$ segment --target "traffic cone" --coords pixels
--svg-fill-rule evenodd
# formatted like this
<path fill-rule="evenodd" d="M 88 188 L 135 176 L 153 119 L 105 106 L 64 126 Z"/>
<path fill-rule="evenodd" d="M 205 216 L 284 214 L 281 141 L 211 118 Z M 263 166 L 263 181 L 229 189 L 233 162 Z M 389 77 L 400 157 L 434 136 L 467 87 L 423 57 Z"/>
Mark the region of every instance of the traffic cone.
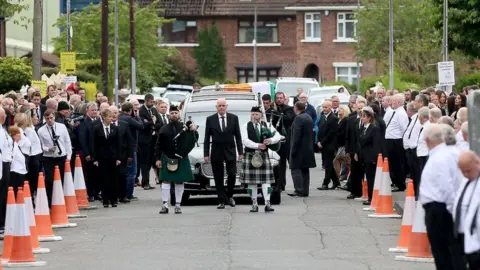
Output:
<path fill-rule="evenodd" d="M 16 205 L 14 192 L 12 187 L 8 187 L 7 199 L 6 218 L 5 222 L 4 241 L 2 255 L 2 261 L 7 262 L 10 258 L 12 248 L 13 234 L 13 229 L 16 211 Z"/>
<path fill-rule="evenodd" d="M 37 195 L 35 198 L 35 216 L 36 226 L 40 242 L 62 241 L 62 236 L 55 236 L 53 233 L 50 216 L 50 211 L 48 205 L 48 200 L 46 192 L 45 185 L 44 177 L 42 172 L 39 173 L 37 191 Z"/>
<path fill-rule="evenodd" d="M 42 266 L 46 265 L 46 261 L 36 261 L 34 257 L 33 252 L 30 232 L 27 217 L 24 200 L 23 191 L 21 187 L 19 187 L 17 193 L 17 199 L 16 204 L 14 224 L 12 245 L 12 249 L 10 257 L 8 261 L 5 265 L 7 267 L 21 267 Z"/>
<path fill-rule="evenodd" d="M 67 214 L 61 179 L 60 174 L 59 166 L 55 166 L 54 173 L 53 190 L 52 194 L 51 217 L 52 228 L 64 228 L 77 227 L 77 223 L 70 223 L 68 219 Z"/>
<path fill-rule="evenodd" d="M 393 206 L 393 202 L 391 190 L 391 181 L 389 173 L 389 167 L 388 158 L 385 158 L 383 165 L 383 175 L 378 197 L 378 204 L 375 210 L 375 214 L 368 215 L 368 217 L 375 218 L 401 218 L 401 216 L 394 212 Z"/>
<path fill-rule="evenodd" d="M 388 252 L 407 252 L 411 234 L 412 230 L 413 221 L 415 217 L 415 205 L 416 203 L 415 198 L 413 181 L 409 179 L 407 186 L 407 190 L 402 221 L 398 243 L 396 248 L 390 248 Z"/>
<path fill-rule="evenodd" d="M 76 198 L 79 209 L 84 210 L 88 210 L 97 209 L 97 206 L 92 206 L 89 204 L 85 182 L 82 165 L 81 160 L 79 155 L 76 155 L 75 165 L 74 178 L 74 182 Z"/>
<path fill-rule="evenodd" d="M 37 229 L 36 230 L 36 225 L 32 199 L 29 185 L 28 181 L 24 181 L 24 194 L 25 208 L 27 217 L 27 221 L 29 226 L 31 237 L 32 247 L 34 255 L 35 254 L 39 254 L 50 253 L 50 249 L 46 248 L 41 248 L 39 243 Z"/>
<path fill-rule="evenodd" d="M 410 236 L 410 240 L 408 246 L 408 251 L 406 255 L 398 256 L 395 257 L 395 260 L 399 261 L 420 262 L 429 262 L 433 264 L 434 260 L 432 256 L 431 249 L 424 222 L 425 214 L 423 207 L 419 202 L 416 205 L 415 215 L 413 223 L 412 231 Z"/>
<path fill-rule="evenodd" d="M 368 184 L 366 180 L 366 178 L 364 178 L 364 180 L 362 182 L 362 197 L 360 198 L 356 198 L 353 200 L 359 201 L 363 201 L 361 202 L 368 201 Z"/>
<path fill-rule="evenodd" d="M 86 218 L 87 216 L 80 213 L 78 208 L 73 179 L 71 171 L 70 162 L 69 160 L 66 160 L 65 164 L 64 181 L 63 190 L 65 198 L 66 208 L 68 218 Z"/>
<path fill-rule="evenodd" d="M 371 203 L 369 207 L 363 208 L 364 211 L 375 211 L 376 208 L 378 203 L 378 196 L 383 176 L 383 159 L 382 154 L 378 154 L 376 170 L 375 178 L 374 182 L 374 186 Z"/>

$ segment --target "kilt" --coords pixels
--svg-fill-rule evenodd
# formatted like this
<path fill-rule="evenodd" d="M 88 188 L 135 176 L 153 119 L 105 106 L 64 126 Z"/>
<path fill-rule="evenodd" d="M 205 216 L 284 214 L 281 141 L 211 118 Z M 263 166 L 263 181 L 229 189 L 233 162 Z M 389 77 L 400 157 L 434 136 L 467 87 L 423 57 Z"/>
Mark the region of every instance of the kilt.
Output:
<path fill-rule="evenodd" d="M 254 153 L 246 152 L 243 157 L 242 170 L 240 173 L 240 177 L 239 181 L 243 184 L 267 184 L 274 183 L 275 181 L 273 172 L 273 168 L 271 164 L 268 152 L 260 152 L 263 159 L 263 164 L 260 168 L 256 168 L 251 165 L 251 161 L 253 157 Z"/>
<path fill-rule="evenodd" d="M 167 166 L 167 157 L 164 155 L 162 155 L 162 167 L 159 171 L 159 180 L 161 181 L 172 182 L 182 183 L 180 182 L 189 182 L 194 180 L 194 177 L 191 170 L 190 162 L 189 158 L 183 158 L 179 160 L 178 167 L 177 171 L 173 172 L 168 171 Z"/>

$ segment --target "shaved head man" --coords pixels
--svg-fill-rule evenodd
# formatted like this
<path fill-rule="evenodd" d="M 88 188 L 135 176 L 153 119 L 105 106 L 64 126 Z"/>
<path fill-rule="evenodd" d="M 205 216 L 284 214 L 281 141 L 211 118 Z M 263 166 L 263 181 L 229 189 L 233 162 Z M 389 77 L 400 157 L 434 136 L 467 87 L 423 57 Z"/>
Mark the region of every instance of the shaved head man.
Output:
<path fill-rule="evenodd" d="M 219 98 L 217 101 L 216 106 L 218 114 L 223 116 L 224 114 L 225 116 L 226 112 L 228 106 L 227 101 L 223 98 Z"/>
<path fill-rule="evenodd" d="M 105 103 L 101 103 L 100 105 L 99 112 L 100 110 L 100 114 L 103 110 L 111 108 L 110 107 L 110 105 L 108 103 L 104 102 Z"/>

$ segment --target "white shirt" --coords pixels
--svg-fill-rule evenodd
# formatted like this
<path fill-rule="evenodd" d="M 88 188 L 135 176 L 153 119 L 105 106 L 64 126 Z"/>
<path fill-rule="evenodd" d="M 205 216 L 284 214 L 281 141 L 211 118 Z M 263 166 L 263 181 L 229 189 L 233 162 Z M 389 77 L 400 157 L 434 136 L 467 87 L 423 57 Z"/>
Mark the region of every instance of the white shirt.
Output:
<path fill-rule="evenodd" d="M 469 151 L 470 149 L 469 143 L 470 142 L 462 140 L 464 141 L 457 141 L 456 146 L 458 150 L 462 153 L 463 152 Z"/>
<path fill-rule="evenodd" d="M 2 125 L 0 125 L 0 147 L 2 154 L 2 162 L 11 162 L 12 160 L 13 152 L 12 154 L 13 144 L 13 140 L 6 130 L 4 129 Z"/>
<path fill-rule="evenodd" d="M 169 122 L 168 116 L 165 114 L 160 114 L 160 116 L 162 120 L 164 123 L 164 124 L 168 124 Z"/>
<path fill-rule="evenodd" d="M 111 125 L 107 126 L 103 123 L 102 122 L 103 127 L 104 135 L 105 133 L 105 138 L 108 138 L 108 135 L 112 132 L 111 127 Z M 108 132 L 107 134 L 107 130 L 108 128 Z"/>
<path fill-rule="evenodd" d="M 226 112 L 224 116 L 220 116 L 222 115 L 218 114 L 219 123 L 220 127 L 222 130 L 223 132 L 222 125 L 222 117 L 224 117 L 225 129 L 227 126 L 227 115 Z"/>
<path fill-rule="evenodd" d="M 395 109 L 392 114 L 391 120 L 386 121 L 386 126 L 387 124 L 385 138 L 388 139 L 402 139 L 403 136 L 406 130 L 409 123 L 408 115 L 403 107 L 398 107 L 400 108 Z M 389 124 L 387 123 L 390 122 Z"/>
<path fill-rule="evenodd" d="M 250 121 L 245 124 L 241 126 L 241 132 L 242 142 L 244 146 L 244 147 L 252 149 L 259 149 L 259 144 L 253 141 L 248 138 L 248 128 L 247 130 L 248 124 L 248 123 L 252 122 Z M 269 139 L 271 139 L 272 144 L 278 143 L 280 141 L 281 137 L 280 135 L 273 126 L 269 126 L 270 132 L 271 131 L 275 133 L 273 137 Z M 258 129 L 261 129 L 261 126 L 259 125 Z M 254 124 L 254 129 L 255 127 L 255 122 Z M 268 128 L 268 123 L 267 126 Z"/>
<path fill-rule="evenodd" d="M 30 155 L 32 156 L 37 155 L 43 153 L 43 151 L 41 145 L 40 140 L 34 128 L 28 127 L 24 129 L 24 131 L 31 144 L 31 148 Z"/>
<path fill-rule="evenodd" d="M 457 131 L 456 137 L 455 135 L 456 141 L 457 143 L 461 142 L 465 142 L 464 137 L 463 139 L 463 135 L 461 129 L 458 133 Z"/>
<path fill-rule="evenodd" d="M 27 174 L 26 164 L 25 161 L 25 157 L 23 153 L 21 151 L 18 144 L 16 143 L 14 143 L 13 152 L 13 158 L 10 170 L 16 173 L 24 175 Z"/>
<path fill-rule="evenodd" d="M 385 109 L 385 113 L 383 117 L 383 119 L 385 123 L 386 125 L 390 119 L 391 118 L 393 113 L 393 109 L 390 107 L 386 108 Z"/>
<path fill-rule="evenodd" d="M 69 161 L 72 155 L 72 147 L 69 135 L 67 129 L 64 124 L 59 123 L 55 123 L 51 128 L 48 124 L 43 125 L 38 131 L 38 135 L 42 146 L 43 152 L 43 157 L 61 157 L 66 156 Z M 59 136 L 58 143 L 63 153 L 59 154 L 59 150 L 58 146 L 54 153 L 47 151 L 52 147 L 56 146 L 53 140 L 51 130 L 53 129 L 56 136 Z"/>
<path fill-rule="evenodd" d="M 413 149 L 417 147 L 418 141 L 418 137 L 422 128 L 418 115 L 418 113 L 417 113 L 413 115 L 411 120 L 408 126 L 407 127 L 406 131 L 403 136 L 403 145 L 405 150 L 409 149 Z"/>
<path fill-rule="evenodd" d="M 462 181 L 459 189 L 457 190 L 456 195 L 455 202 L 453 206 L 452 216 L 455 223 L 459 222 L 458 233 L 464 233 L 465 231 L 464 223 L 467 211 L 472 198 L 473 192 L 476 188 L 478 181 L 476 180 L 471 182 L 467 187 L 465 186 L 470 181 L 461 175 Z M 461 211 L 460 218 L 457 222 L 456 218 L 456 213 L 459 202 L 460 197 L 465 187 L 466 189 L 460 207 Z M 453 228 L 456 229 L 456 227 Z"/>
<path fill-rule="evenodd" d="M 465 215 L 464 224 L 463 228 L 464 228 L 464 237 L 465 242 L 464 246 L 464 250 L 466 254 L 471 254 L 475 252 L 480 251 L 480 196 L 473 196 L 467 211 Z M 474 195 L 480 194 L 480 183 L 477 184 L 473 193 Z M 473 231 L 473 234 L 471 229 L 472 225 L 475 215 L 476 212 L 476 227 Z M 478 178 L 476 181 L 480 181 Z M 470 185 L 474 185 L 472 182 Z"/>
<path fill-rule="evenodd" d="M 18 141 L 18 145 L 23 154 L 31 156 L 31 144 L 30 140 L 26 136 L 23 130 L 20 127 L 20 132 L 21 138 L 19 142 Z"/>
<path fill-rule="evenodd" d="M 452 149 L 443 143 L 430 150 L 429 154 L 429 158 L 425 166 L 421 176 L 419 199 L 422 205 L 432 202 L 445 203 L 449 212 L 452 213 L 452 209 L 456 190 L 456 180 L 460 172 L 457 165 L 458 155 L 452 155 Z"/>
<path fill-rule="evenodd" d="M 421 129 L 421 131 L 418 138 L 417 149 L 417 156 L 420 157 L 424 157 L 428 156 L 429 151 L 425 139 L 423 129 L 431 124 L 430 121 L 428 121 L 424 123 Z"/>

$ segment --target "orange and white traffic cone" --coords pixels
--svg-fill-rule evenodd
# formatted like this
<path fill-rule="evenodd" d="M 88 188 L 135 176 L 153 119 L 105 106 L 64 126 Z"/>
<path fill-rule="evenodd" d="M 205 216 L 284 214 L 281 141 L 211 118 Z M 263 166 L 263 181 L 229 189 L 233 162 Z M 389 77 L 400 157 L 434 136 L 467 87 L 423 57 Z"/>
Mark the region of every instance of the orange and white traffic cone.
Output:
<path fill-rule="evenodd" d="M 360 198 L 356 198 L 353 200 L 359 201 L 363 201 L 361 202 L 368 201 L 368 185 L 365 177 L 364 180 L 362 182 L 362 197 Z"/>
<path fill-rule="evenodd" d="M 48 200 L 46 192 L 44 177 L 41 171 L 39 174 L 37 190 L 37 195 L 35 198 L 35 217 L 36 225 L 39 241 L 42 242 L 61 241 L 63 237 L 59 236 L 55 236 L 53 233 L 50 216 L 50 211 L 48 205 Z"/>
<path fill-rule="evenodd" d="M 66 160 L 65 165 L 64 180 L 63 189 L 66 206 L 66 210 L 67 212 L 68 218 L 86 218 L 87 216 L 80 213 L 78 208 L 73 179 L 71 171 L 70 162 L 69 160 Z"/>
<path fill-rule="evenodd" d="M 54 173 L 53 190 L 52 194 L 51 217 L 52 228 L 64 228 L 77 227 L 77 223 L 70 223 L 68 219 L 67 214 L 65 203 L 65 199 L 64 197 L 62 184 L 61 180 L 59 167 L 55 165 Z"/>
<path fill-rule="evenodd" d="M 29 185 L 28 181 L 24 181 L 24 194 L 25 208 L 27 217 L 27 221 L 29 226 L 31 237 L 32 247 L 34 255 L 35 254 L 41 254 L 50 253 L 50 249 L 46 248 L 41 248 L 39 243 L 37 230 L 36 227 L 35 217 L 34 212 L 32 199 Z"/>
<path fill-rule="evenodd" d="M 7 267 L 23 267 L 42 266 L 46 265 L 46 261 L 36 261 L 34 257 L 33 252 L 29 227 L 27 220 L 27 218 L 24 200 L 23 192 L 22 188 L 18 188 L 16 205 L 15 222 L 13 232 L 12 248 L 10 257 L 8 261 L 5 265 Z"/>
<path fill-rule="evenodd" d="M 379 154 L 377 159 L 376 174 L 375 173 L 374 187 L 372 195 L 372 199 L 371 203 L 369 207 L 363 208 L 364 211 L 375 211 L 376 208 L 378 203 L 378 196 L 383 177 L 383 161 L 382 154 Z"/>
<path fill-rule="evenodd" d="M 390 248 L 388 252 L 407 252 L 413 225 L 413 221 L 415 217 L 415 207 L 416 203 L 415 198 L 413 181 L 409 179 L 407 186 L 407 190 L 402 221 L 398 243 L 396 248 Z"/>
<path fill-rule="evenodd" d="M 14 194 L 13 187 L 8 187 L 7 199 L 6 218 L 5 222 L 4 241 L 2 255 L 2 262 L 7 262 L 10 258 L 12 248 L 13 234 L 13 228 L 15 219 L 16 209 L 15 195 Z"/>
<path fill-rule="evenodd" d="M 85 182 L 82 165 L 81 160 L 79 155 L 76 155 L 75 165 L 74 178 L 74 182 L 76 198 L 78 207 L 82 210 L 90 210 L 97 209 L 97 206 L 94 206 L 89 204 Z"/>
<path fill-rule="evenodd" d="M 420 203 L 417 203 L 415 212 L 415 216 L 408 246 L 408 250 L 406 255 L 398 256 L 395 257 L 395 260 L 399 261 L 420 262 L 428 262 L 432 263 L 434 260 L 432 256 L 431 249 L 425 226 L 424 220 L 425 213 L 423 207 Z"/>
<path fill-rule="evenodd" d="M 394 212 L 393 205 L 393 201 L 391 189 L 391 181 L 389 173 L 389 167 L 388 158 L 385 158 L 383 165 L 383 175 L 379 193 L 378 198 L 378 204 L 375 210 L 375 214 L 368 215 L 368 217 L 375 218 L 401 218 L 401 216 Z"/>

